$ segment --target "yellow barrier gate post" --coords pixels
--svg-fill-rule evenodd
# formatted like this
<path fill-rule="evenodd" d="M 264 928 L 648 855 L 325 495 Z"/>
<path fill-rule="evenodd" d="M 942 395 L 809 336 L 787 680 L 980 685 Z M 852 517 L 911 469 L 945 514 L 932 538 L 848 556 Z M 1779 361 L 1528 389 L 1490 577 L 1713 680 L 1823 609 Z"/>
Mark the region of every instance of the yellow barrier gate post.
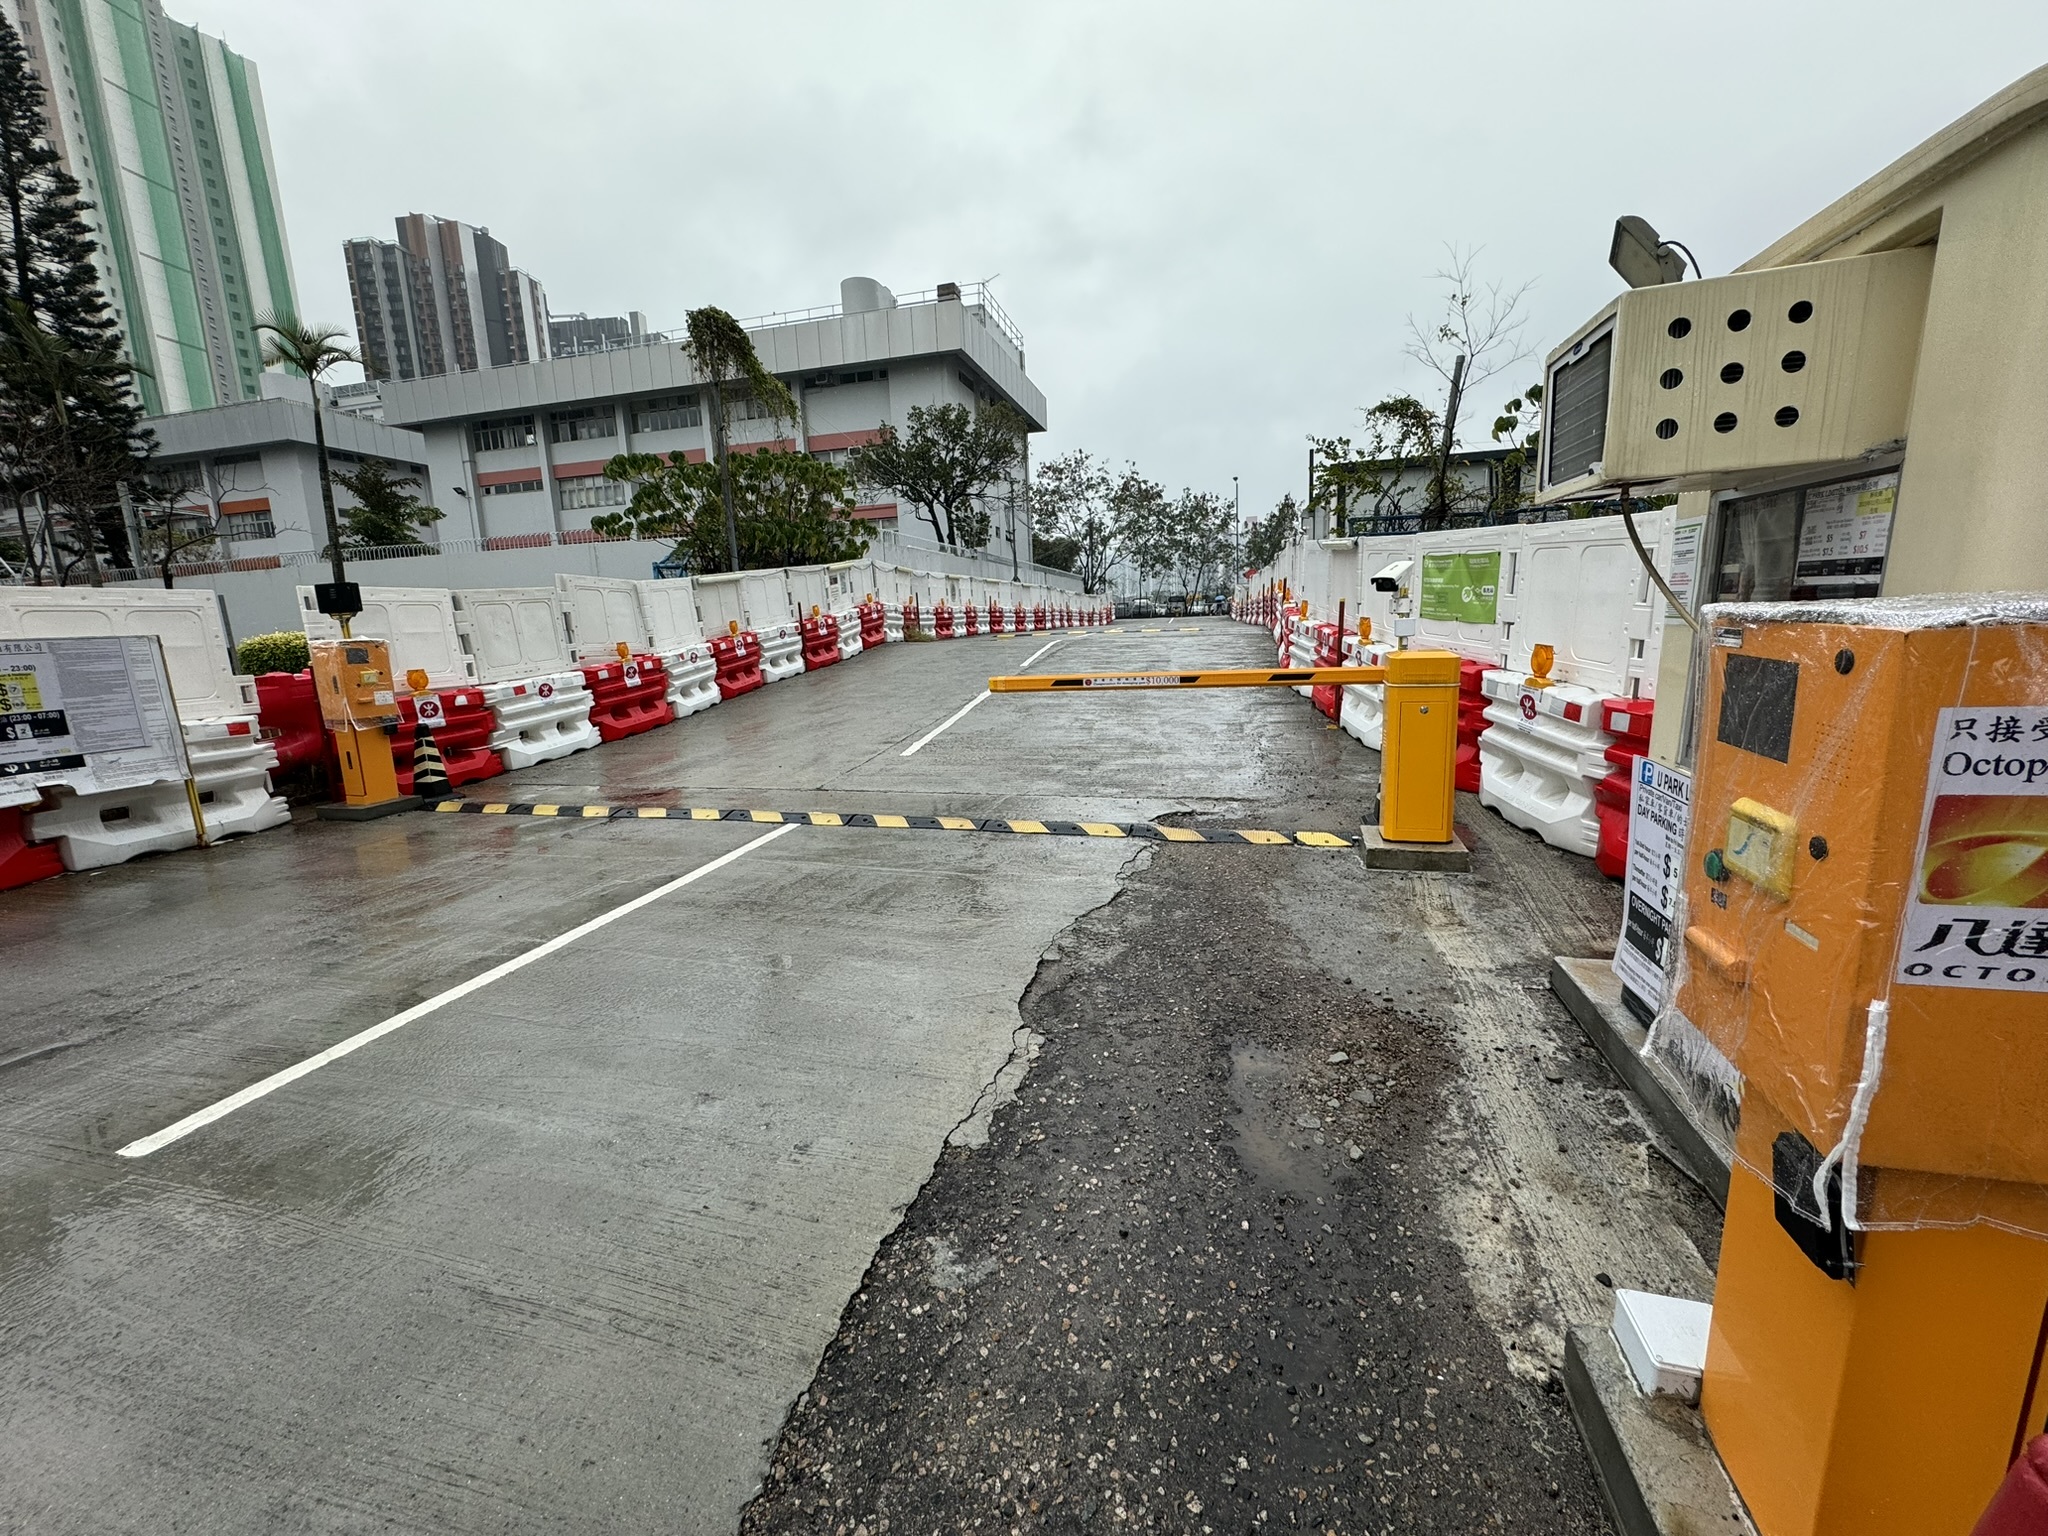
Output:
<path fill-rule="evenodd" d="M 1073 694 L 1101 690 L 1155 690 L 1254 687 L 1384 686 L 1386 719 L 1377 828 L 1361 825 L 1361 852 L 1369 868 L 1464 872 L 1470 868 L 1470 855 L 1455 829 L 1455 770 L 1459 657 L 1442 651 L 1400 651 L 1389 656 L 1384 666 L 1206 670 L 1000 676 L 989 679 L 989 692 Z"/>

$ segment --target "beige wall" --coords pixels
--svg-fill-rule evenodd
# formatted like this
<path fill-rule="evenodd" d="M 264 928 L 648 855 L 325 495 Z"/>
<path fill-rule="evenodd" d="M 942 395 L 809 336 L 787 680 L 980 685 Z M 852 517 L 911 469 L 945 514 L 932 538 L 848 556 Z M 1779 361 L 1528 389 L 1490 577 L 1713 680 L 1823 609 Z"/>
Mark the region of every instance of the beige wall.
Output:
<path fill-rule="evenodd" d="M 1907 442 L 1884 585 L 1886 595 L 1950 591 L 2048 591 L 2048 66 L 2020 79 L 1835 202 L 1743 266 L 1753 270 L 1934 243 L 1936 254 L 1907 428 Z M 1675 625 L 1663 637 L 1658 699 L 1685 699 L 1692 635 Z M 1653 727 L 1652 756 L 1676 763 L 1684 711 L 1660 708 Z M 1686 497 L 1680 513 L 1705 509 L 1707 494 Z"/>
<path fill-rule="evenodd" d="M 1987 590 L 2048 590 L 2048 67 L 2026 76 L 1846 196 L 1744 266 L 1746 270 L 1936 242 L 1936 257 L 1908 427 L 1907 447 L 1885 584 L 1887 594 Z"/>

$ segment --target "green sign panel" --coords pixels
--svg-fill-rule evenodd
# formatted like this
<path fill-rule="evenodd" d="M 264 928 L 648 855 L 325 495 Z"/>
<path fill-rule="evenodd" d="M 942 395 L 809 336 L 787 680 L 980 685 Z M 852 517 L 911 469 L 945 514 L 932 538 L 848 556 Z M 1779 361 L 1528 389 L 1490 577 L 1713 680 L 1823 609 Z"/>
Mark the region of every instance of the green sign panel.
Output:
<path fill-rule="evenodd" d="M 1498 584 L 1501 560 L 1500 551 L 1426 555 L 1422 559 L 1420 618 L 1427 620 L 1489 624 L 1497 622 Z"/>

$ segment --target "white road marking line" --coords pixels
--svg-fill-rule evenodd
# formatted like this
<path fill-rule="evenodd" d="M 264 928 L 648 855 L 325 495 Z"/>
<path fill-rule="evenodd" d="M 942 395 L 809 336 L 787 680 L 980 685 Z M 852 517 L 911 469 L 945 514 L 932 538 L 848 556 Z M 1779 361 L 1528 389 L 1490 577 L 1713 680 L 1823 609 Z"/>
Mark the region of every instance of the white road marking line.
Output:
<path fill-rule="evenodd" d="M 982 693 L 976 695 L 968 703 L 938 726 L 900 753 L 902 757 L 908 757 L 916 753 L 957 722 L 973 709 L 992 695 L 985 688 Z"/>
<path fill-rule="evenodd" d="M 783 824 L 745 844 L 482 973 L 245 1088 L 154 1133 L 119 1148 L 117 1156 L 142 1158 L 374 1041 L 443 1008 L 728 865 L 766 843 L 797 829 L 802 823 Z"/>
<path fill-rule="evenodd" d="M 923 737 L 902 751 L 899 755 L 906 758 L 915 754 L 960 720 L 975 707 L 992 695 L 985 689 L 959 710 Z M 1041 648 L 1019 665 L 1019 672 L 1027 669 L 1062 641 L 1054 640 Z"/>

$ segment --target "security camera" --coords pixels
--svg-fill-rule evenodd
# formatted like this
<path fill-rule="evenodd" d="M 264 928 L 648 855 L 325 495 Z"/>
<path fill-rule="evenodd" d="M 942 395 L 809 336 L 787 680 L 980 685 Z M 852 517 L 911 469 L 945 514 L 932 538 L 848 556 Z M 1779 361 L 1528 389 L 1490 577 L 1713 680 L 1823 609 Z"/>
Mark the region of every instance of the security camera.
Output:
<path fill-rule="evenodd" d="M 1402 579 L 1412 569 L 1414 561 L 1405 559 L 1391 563 L 1372 576 L 1371 580 L 1373 588 L 1378 591 L 1391 593 L 1399 589 Z"/>

